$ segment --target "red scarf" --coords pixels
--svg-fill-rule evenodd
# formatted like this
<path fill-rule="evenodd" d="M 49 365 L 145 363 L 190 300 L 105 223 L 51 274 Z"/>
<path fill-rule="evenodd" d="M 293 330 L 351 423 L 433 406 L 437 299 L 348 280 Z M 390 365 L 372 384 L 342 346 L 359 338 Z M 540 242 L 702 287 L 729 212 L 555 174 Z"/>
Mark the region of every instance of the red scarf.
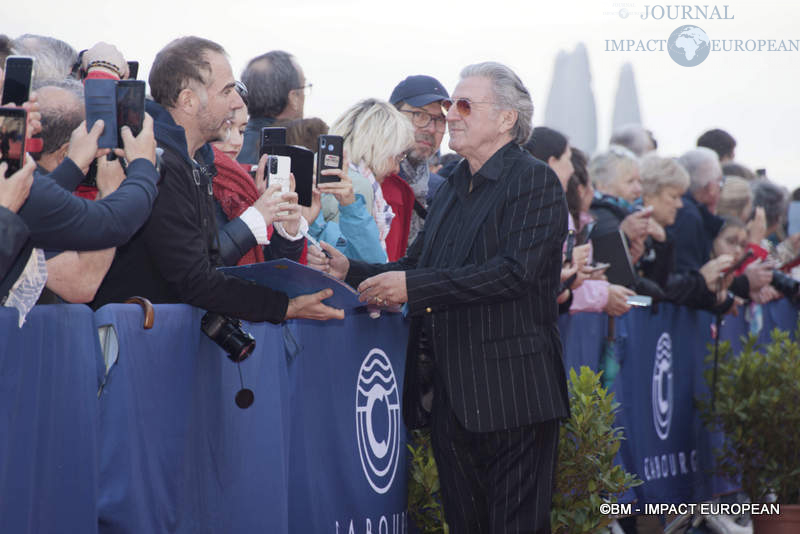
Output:
<path fill-rule="evenodd" d="M 217 170 L 217 174 L 213 180 L 213 188 L 214 196 L 219 203 L 229 220 L 239 217 L 244 211 L 258 200 L 259 196 L 253 180 L 245 169 L 247 167 L 234 161 L 224 153 L 213 147 L 214 155 L 214 164 Z M 264 261 L 264 254 L 261 246 L 257 245 L 243 255 L 237 265 L 245 265 Z M 272 233 L 271 224 L 267 229 L 269 238 Z"/>

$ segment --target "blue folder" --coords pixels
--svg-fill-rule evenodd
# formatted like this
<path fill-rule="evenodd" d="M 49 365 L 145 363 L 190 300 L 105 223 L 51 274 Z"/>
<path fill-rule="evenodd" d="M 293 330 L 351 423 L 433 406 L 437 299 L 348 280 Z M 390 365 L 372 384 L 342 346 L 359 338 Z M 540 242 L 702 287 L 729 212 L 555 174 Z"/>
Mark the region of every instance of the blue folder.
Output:
<path fill-rule="evenodd" d="M 283 258 L 260 263 L 240 266 L 218 268 L 225 274 L 251 281 L 256 283 L 287 294 L 291 298 L 305 294 L 314 293 L 327 288 L 333 289 L 334 294 L 323 302 L 328 305 L 336 308 L 348 310 L 366 305 L 358 300 L 358 292 L 347 284 L 328 274 L 290 260 Z"/>

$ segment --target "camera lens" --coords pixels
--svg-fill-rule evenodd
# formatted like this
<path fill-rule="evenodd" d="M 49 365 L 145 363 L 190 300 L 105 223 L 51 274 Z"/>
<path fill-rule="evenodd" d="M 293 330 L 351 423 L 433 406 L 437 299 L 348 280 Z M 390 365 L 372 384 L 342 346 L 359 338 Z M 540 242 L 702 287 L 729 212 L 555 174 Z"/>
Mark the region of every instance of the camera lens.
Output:
<path fill-rule="evenodd" d="M 325 147 L 325 139 L 320 139 L 320 147 L 323 148 Z"/>
<path fill-rule="evenodd" d="M 335 147 L 331 144 L 329 144 L 328 147 L 328 151 L 333 152 L 334 148 Z"/>
<path fill-rule="evenodd" d="M 253 351 L 255 347 L 255 338 L 241 328 L 241 322 L 237 320 L 212 312 L 208 312 L 203 317 L 201 321 L 201 330 L 228 354 L 228 356 L 232 361 L 237 362 L 245 360 Z"/>
<path fill-rule="evenodd" d="M 269 170 L 270 174 L 276 174 L 278 169 L 278 163 L 277 159 L 273 158 L 270 158 L 270 163 Z"/>

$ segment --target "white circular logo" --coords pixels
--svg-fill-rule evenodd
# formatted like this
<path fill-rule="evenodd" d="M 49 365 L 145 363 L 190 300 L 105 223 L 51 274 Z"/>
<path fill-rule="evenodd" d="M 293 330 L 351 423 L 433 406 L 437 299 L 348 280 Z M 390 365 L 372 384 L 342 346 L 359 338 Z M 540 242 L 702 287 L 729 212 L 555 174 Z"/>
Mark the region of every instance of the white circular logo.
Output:
<path fill-rule="evenodd" d="M 382 350 L 376 348 L 371 350 L 362 363 L 358 377 L 356 399 L 356 423 L 359 453 L 365 476 L 373 489 L 380 494 L 386 493 L 392 485 L 399 460 L 400 407 L 397 383 L 390 360 Z"/>
<path fill-rule="evenodd" d="M 672 415 L 673 387 L 672 353 L 671 340 L 669 333 L 663 333 L 657 343 L 652 382 L 652 403 L 654 424 L 657 434 L 661 440 L 666 440 L 669 435 Z"/>

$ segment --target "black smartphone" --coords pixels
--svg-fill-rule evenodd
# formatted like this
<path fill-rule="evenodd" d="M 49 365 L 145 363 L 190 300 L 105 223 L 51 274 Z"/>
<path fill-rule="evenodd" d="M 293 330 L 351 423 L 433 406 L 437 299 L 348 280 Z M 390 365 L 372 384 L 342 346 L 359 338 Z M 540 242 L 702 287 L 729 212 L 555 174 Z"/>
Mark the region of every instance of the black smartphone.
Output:
<path fill-rule="evenodd" d="M 569 230 L 566 243 L 566 247 L 564 261 L 565 264 L 569 264 L 572 263 L 573 252 L 576 238 L 576 234 L 574 230 Z"/>
<path fill-rule="evenodd" d="M 322 175 L 320 171 L 328 169 L 342 169 L 343 161 L 343 138 L 340 136 L 324 134 L 318 137 L 318 146 L 316 172 L 316 176 L 317 184 L 323 183 L 340 182 L 340 177 Z"/>
<path fill-rule="evenodd" d="M 117 126 L 118 146 L 123 149 L 123 143 L 120 129 L 124 126 L 129 126 L 134 136 L 139 135 L 143 127 L 146 85 L 144 81 L 132 80 L 122 80 L 117 82 L 115 90 Z"/>
<path fill-rule="evenodd" d="M 98 119 L 102 119 L 104 123 L 104 129 L 98 141 L 98 148 L 114 148 L 118 147 L 117 136 L 116 82 L 117 81 L 105 79 L 87 79 L 84 84 L 86 120 L 86 127 L 89 131 Z"/>
<path fill-rule="evenodd" d="M 286 145 L 286 128 L 282 127 L 264 127 L 261 131 L 260 154 L 261 155 L 265 154 L 276 155 L 269 151 L 271 146 L 272 147 L 279 145 Z"/>
<path fill-rule="evenodd" d="M 0 161 L 7 163 L 8 167 L 5 177 L 9 177 L 14 173 L 18 171 L 24 164 L 25 158 L 25 152 L 24 148 L 25 142 L 27 122 L 27 113 L 24 109 L 18 108 L 0 108 L 0 153 L 2 153 Z"/>
<path fill-rule="evenodd" d="M 34 61 L 33 57 L 21 56 L 7 56 L 5 63 L 5 80 L 3 86 L 2 101 L 2 105 L 13 103 L 17 105 L 21 105 L 29 100 L 32 80 Z"/>
<path fill-rule="evenodd" d="M 129 69 L 128 80 L 136 80 L 138 75 L 139 65 L 139 61 L 127 61 L 128 67 Z"/>

